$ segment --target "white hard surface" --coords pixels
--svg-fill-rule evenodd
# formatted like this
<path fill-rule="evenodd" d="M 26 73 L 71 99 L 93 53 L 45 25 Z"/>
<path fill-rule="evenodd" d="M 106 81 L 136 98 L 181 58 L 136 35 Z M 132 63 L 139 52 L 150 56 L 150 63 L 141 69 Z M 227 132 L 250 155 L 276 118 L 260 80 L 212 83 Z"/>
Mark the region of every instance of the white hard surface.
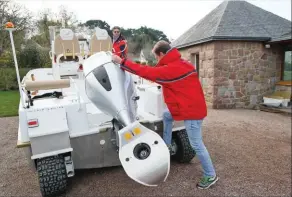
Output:
<path fill-rule="evenodd" d="M 93 70 L 96 68 L 96 65 L 102 65 L 107 63 L 112 62 L 112 60 L 111 53 L 107 53 L 103 51 L 96 53 L 85 60 L 83 64 L 84 74 L 86 76 Z"/>
<path fill-rule="evenodd" d="M 60 36 L 62 39 L 63 40 L 73 40 L 74 36 L 74 32 L 70 29 L 61 29 L 60 32 Z"/>
<path fill-rule="evenodd" d="M 27 113 L 27 121 L 33 120 L 37 120 L 38 122 L 38 127 L 28 128 L 29 138 L 35 137 L 53 134 L 57 133 L 66 132 L 69 130 L 67 123 L 66 112 L 64 108 L 51 108 L 53 109 L 47 108 L 49 109 L 45 109 L 33 111 L 29 113 Z"/>
<path fill-rule="evenodd" d="M 168 176 L 170 168 L 170 156 L 169 151 L 166 145 L 163 140 L 158 134 L 151 130 L 143 126 L 138 122 L 134 122 L 134 123 L 124 128 L 118 132 L 119 136 L 119 157 L 123 167 L 128 176 L 137 182 L 146 186 L 156 186 L 160 183 L 166 180 Z M 148 144 L 151 148 L 151 153 L 147 159 L 143 160 L 136 159 L 133 153 L 134 147 L 140 143 L 144 143 Z M 139 135 L 134 139 L 129 141 L 127 144 L 123 144 L 122 138 L 124 137 L 124 133 L 130 131 L 135 127 L 139 127 L 142 131 L 143 134 Z M 156 182 L 152 182 L 153 179 L 156 179 L 157 176 L 164 178 Z M 166 172 L 165 176 L 161 176 L 160 172 Z M 149 182 L 144 178 L 149 176 Z M 158 144 L 154 144 L 154 141 L 158 141 Z M 129 158 L 129 161 L 126 161 L 126 158 Z"/>
<path fill-rule="evenodd" d="M 105 29 L 101 29 L 98 27 L 97 26 L 95 30 L 96 32 L 96 36 L 98 40 L 106 40 L 108 37 L 109 36 L 107 31 Z"/>

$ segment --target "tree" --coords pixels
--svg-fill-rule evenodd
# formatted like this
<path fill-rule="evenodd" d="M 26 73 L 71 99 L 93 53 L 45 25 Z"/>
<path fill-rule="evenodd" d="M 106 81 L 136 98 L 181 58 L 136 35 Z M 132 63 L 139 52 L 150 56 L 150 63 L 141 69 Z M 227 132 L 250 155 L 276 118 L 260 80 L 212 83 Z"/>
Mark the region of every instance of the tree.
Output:
<path fill-rule="evenodd" d="M 0 29 L 0 56 L 6 49 L 10 50 L 10 45 L 11 45 L 8 32 L 4 29 L 5 25 L 5 23 L 9 21 L 15 24 L 16 30 L 14 33 L 15 48 L 19 50 L 24 41 L 23 37 L 24 38 L 27 32 L 28 31 L 32 29 L 32 16 L 30 12 L 23 6 L 21 6 L 10 1 L 4 0 L 0 0 L 0 20 L 1 24 Z"/>
<path fill-rule="evenodd" d="M 62 5 L 58 8 L 60 9 L 57 22 L 63 23 L 61 22 L 63 21 L 65 25 L 65 27 L 68 27 L 74 29 L 78 23 L 78 19 L 77 21 L 76 16 L 73 12 L 68 11 L 68 9 L 64 6 Z"/>
<path fill-rule="evenodd" d="M 62 20 L 66 28 L 67 27 L 70 28 L 74 31 L 78 23 L 78 21 L 75 16 L 73 12 L 69 12 L 64 6 L 60 6 L 60 10 L 58 14 L 54 13 L 49 9 L 46 9 L 39 13 L 39 19 L 35 23 L 37 34 L 31 38 L 40 45 L 44 47 L 50 47 L 51 44 L 50 41 L 49 26 L 57 26 L 61 27 L 62 25 Z"/>
<path fill-rule="evenodd" d="M 139 56 L 139 55 L 142 49 L 144 52 L 145 58 L 149 61 L 154 61 L 154 58 L 152 54 L 151 55 L 151 50 L 153 46 L 157 41 L 162 40 L 169 41 L 166 35 L 161 31 L 151 28 L 145 27 L 147 26 L 143 26 L 137 29 L 122 29 L 122 32 L 128 41 L 129 45 L 129 53 L 131 53 L 135 56 Z"/>
<path fill-rule="evenodd" d="M 37 32 L 37 35 L 33 36 L 31 39 L 40 45 L 44 47 L 50 47 L 50 41 L 49 26 L 60 26 L 62 25 L 60 21 L 55 19 L 54 21 L 54 17 L 53 14 L 50 9 L 46 9 L 39 14 L 39 20 L 35 21 L 35 26 L 37 27 L 35 31 Z"/>

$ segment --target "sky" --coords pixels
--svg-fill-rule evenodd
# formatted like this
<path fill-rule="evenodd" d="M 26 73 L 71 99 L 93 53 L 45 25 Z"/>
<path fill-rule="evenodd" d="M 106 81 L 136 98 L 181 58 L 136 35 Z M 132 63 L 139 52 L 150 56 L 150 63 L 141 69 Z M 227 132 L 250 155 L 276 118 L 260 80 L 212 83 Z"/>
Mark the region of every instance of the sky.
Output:
<path fill-rule="evenodd" d="M 223 0 L 147 0 L 13 0 L 16 2 L 22 4 L 34 14 L 36 15 L 42 10 L 49 7 L 53 12 L 58 12 L 61 5 L 63 5 L 70 11 L 74 13 L 79 21 L 84 22 L 91 19 L 104 20 L 112 27 L 116 25 L 126 28 L 138 28 L 145 25 L 146 26 L 163 31 L 170 39 L 175 39 L 177 38 L 220 4 Z M 291 0 L 247 0 L 248 2 L 291 21 Z"/>

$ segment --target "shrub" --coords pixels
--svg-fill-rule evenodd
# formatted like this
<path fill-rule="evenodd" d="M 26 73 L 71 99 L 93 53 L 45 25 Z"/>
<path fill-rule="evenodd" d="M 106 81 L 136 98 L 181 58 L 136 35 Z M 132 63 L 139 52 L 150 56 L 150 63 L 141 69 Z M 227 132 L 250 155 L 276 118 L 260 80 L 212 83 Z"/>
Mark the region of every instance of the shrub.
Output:
<path fill-rule="evenodd" d="M 51 62 L 51 60 L 49 54 L 49 49 L 41 47 L 38 45 L 34 43 L 29 43 L 25 48 L 16 53 L 19 69 L 21 79 L 25 76 L 27 72 L 33 68 L 37 68 L 52 67 Z M 4 53 L 3 53 L 0 58 L 0 90 L 17 90 L 18 88 L 17 79 L 12 52 L 8 51 Z"/>
<path fill-rule="evenodd" d="M 28 43 L 25 48 L 20 51 L 19 56 L 19 67 L 26 68 L 38 68 L 51 67 L 51 60 L 49 54 L 49 50 L 48 48 L 44 48 L 40 46 L 35 43 Z"/>
<path fill-rule="evenodd" d="M 10 67 L 14 66 L 14 62 L 13 57 L 11 52 L 8 51 L 4 53 L 0 56 L 0 68 L 9 67 Z"/>
<path fill-rule="evenodd" d="M 1 77 L 0 84 L 0 91 L 7 90 L 17 90 L 18 88 L 16 72 L 14 68 L 1 68 L 0 71 L 0 79 Z M 23 78 L 31 68 L 19 68 L 20 75 L 21 81 Z"/>

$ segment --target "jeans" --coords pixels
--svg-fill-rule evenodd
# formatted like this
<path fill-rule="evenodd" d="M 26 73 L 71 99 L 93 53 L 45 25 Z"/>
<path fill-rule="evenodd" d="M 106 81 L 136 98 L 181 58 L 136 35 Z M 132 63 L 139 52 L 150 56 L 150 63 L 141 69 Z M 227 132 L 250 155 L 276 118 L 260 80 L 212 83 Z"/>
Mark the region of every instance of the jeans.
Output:
<path fill-rule="evenodd" d="M 203 169 L 203 175 L 206 176 L 215 176 L 216 174 L 209 153 L 204 144 L 202 139 L 202 135 L 201 128 L 203 120 L 184 120 L 184 122 L 188 136 L 190 143 L 192 147 L 195 151 L 198 158 L 199 159 Z M 163 117 L 164 129 L 163 134 L 163 138 L 167 146 L 171 145 L 172 137 L 172 126 L 173 120 L 172 116 L 168 110 L 164 112 Z"/>

